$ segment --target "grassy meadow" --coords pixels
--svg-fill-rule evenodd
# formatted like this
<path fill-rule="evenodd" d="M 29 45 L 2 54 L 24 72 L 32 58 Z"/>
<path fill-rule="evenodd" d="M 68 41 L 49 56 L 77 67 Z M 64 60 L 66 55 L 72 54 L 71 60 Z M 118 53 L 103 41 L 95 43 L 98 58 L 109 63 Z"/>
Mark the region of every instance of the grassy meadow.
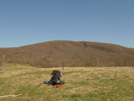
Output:
<path fill-rule="evenodd" d="M 1 66 L 0 69 L 0 96 L 11 95 L 17 95 L 22 94 L 22 96 L 16 97 L 4 98 L 0 98 L 0 101 L 134 101 L 134 67 L 65 67 L 63 72 L 62 67 L 48 68 L 38 68 L 26 65 L 12 64 L 6 64 L 4 69 L 3 71 Z M 51 72 L 56 69 L 62 71 L 64 77 L 65 83 L 64 87 L 56 88 L 50 85 L 40 84 L 41 82 L 49 80 Z"/>

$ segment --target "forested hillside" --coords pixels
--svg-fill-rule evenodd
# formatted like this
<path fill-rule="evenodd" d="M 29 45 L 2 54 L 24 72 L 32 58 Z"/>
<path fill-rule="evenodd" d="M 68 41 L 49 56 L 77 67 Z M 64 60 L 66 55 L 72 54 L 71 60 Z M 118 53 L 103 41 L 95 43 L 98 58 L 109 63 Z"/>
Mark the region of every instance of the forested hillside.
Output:
<path fill-rule="evenodd" d="M 134 66 L 134 49 L 132 48 L 128 48 L 118 45 L 110 44 L 106 43 L 88 42 L 80 41 L 82 42 L 68 41 L 50 41 L 48 42 L 38 43 L 36 44 L 19 47 L 11 48 L 0 48 L 0 62 L 1 64 L 7 62 L 15 63 L 28 64 L 39 67 L 44 67 L 71 66 Z"/>

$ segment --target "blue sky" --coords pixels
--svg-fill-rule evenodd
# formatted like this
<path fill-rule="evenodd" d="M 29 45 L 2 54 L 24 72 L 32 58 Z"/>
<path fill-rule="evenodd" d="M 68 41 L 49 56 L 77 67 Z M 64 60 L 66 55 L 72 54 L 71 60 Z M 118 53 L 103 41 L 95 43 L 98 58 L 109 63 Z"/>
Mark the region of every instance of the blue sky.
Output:
<path fill-rule="evenodd" d="M 85 41 L 98 42 L 117 44 L 127 47 L 129 47 L 134 48 L 134 0 L 0 0 L 0 47 L 16 47 L 43 42 L 57 40 Z"/>

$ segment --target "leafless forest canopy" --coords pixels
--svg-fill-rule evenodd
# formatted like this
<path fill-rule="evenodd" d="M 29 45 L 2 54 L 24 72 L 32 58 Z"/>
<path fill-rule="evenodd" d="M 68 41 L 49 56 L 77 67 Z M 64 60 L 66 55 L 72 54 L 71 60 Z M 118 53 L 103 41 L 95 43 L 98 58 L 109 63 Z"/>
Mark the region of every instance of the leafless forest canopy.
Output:
<path fill-rule="evenodd" d="M 19 47 L 13 48 L 0 48 L 0 62 L 1 66 L 3 63 L 14 63 L 27 64 L 39 67 L 51 67 L 68 66 L 72 66 L 70 67 L 77 66 L 121 66 L 134 66 L 134 50 L 133 48 L 129 48 L 118 45 L 105 43 L 90 42 L 78 41 L 80 42 L 68 41 L 51 41 L 47 42 L 39 43 L 36 44 Z"/>

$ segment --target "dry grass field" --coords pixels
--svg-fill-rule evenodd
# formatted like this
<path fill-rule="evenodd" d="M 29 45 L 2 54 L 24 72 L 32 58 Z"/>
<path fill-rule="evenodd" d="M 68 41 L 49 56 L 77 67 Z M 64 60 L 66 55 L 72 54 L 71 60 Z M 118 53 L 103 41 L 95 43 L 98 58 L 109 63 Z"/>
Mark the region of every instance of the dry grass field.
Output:
<path fill-rule="evenodd" d="M 0 66 L 0 96 L 11 95 L 17 95 L 21 94 L 23 95 L 18 97 L 0 98 L 0 101 L 134 101 L 134 67 L 65 67 L 64 71 L 63 71 L 62 67 L 48 68 L 38 68 L 26 65 L 12 64 L 6 64 L 4 72 Z M 57 88 L 50 86 L 52 85 L 39 84 L 45 80 L 49 80 L 51 72 L 56 69 L 62 71 L 64 76 L 65 84 L 63 87 Z"/>

